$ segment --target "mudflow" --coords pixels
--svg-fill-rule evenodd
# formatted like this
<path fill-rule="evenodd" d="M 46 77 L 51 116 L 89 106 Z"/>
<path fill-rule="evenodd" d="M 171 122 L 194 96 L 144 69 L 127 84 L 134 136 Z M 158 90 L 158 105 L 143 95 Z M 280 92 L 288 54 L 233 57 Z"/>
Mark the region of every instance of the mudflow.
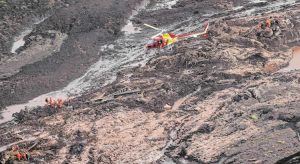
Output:
<path fill-rule="evenodd" d="M 0 124 L 0 159 L 4 162 L 15 162 L 11 156 L 11 146 L 16 144 L 30 153 L 29 163 L 222 163 L 247 163 L 251 164 L 274 163 L 299 163 L 300 134 L 300 73 L 294 60 L 297 56 L 297 48 L 300 44 L 300 0 L 268 0 L 264 1 L 234 0 L 187 0 L 183 1 L 157 0 L 142 3 L 141 7 L 140 1 L 96 0 L 75 1 L 63 0 L 36 0 L 24 1 L 0 0 L 1 27 L 0 38 L 1 57 L 0 66 L 0 104 L 3 109 L 7 106 L 25 102 L 48 92 L 61 89 L 77 95 L 65 102 L 64 107 L 60 109 L 45 106 L 22 110 L 13 115 L 14 120 Z M 207 40 L 196 38 L 186 39 L 162 50 L 145 50 L 143 46 L 151 36 L 158 32 L 141 26 L 144 22 L 178 34 L 186 33 L 202 30 L 203 24 L 210 22 L 209 36 Z M 261 30 L 258 25 L 271 16 L 277 22 L 275 31 Z M 121 28 L 126 25 L 133 28 L 127 33 Z M 292 69 L 288 69 L 290 62 L 294 64 Z"/>

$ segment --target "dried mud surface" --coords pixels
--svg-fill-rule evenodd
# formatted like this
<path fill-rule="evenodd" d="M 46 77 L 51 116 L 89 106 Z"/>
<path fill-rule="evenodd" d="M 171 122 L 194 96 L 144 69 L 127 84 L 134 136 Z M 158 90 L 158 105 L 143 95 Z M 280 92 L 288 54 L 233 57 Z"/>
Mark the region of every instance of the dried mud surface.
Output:
<path fill-rule="evenodd" d="M 203 41 L 194 38 L 179 42 L 169 51 L 160 51 L 143 66 L 123 70 L 119 73 L 116 81 L 111 84 L 71 100 L 65 104 L 64 109 L 54 109 L 47 107 L 40 107 L 31 111 L 25 110 L 15 114 L 15 122 L 9 122 L 0 126 L 0 148 L 5 148 L 13 143 L 18 143 L 26 149 L 35 143 L 39 142 L 30 152 L 31 162 L 42 163 L 222 163 L 247 163 L 251 164 L 270 163 L 299 163 L 300 134 L 300 115 L 299 111 L 300 89 L 300 71 L 285 73 L 277 71 L 286 66 L 292 57 L 292 52 L 291 48 L 300 44 L 298 39 L 300 35 L 299 4 L 285 5 L 280 9 L 259 15 L 234 16 L 254 7 L 263 8 L 278 1 L 259 2 L 254 4 L 245 0 L 239 1 L 191 0 L 179 2 L 170 9 L 142 12 L 133 21 L 137 23 L 147 22 L 161 26 L 184 20 L 191 15 L 195 19 L 206 19 L 205 14 L 215 11 L 220 11 L 217 15 L 212 14 L 208 16 L 211 25 L 210 32 L 210 39 Z M 275 17 L 279 22 L 281 33 L 270 37 L 257 37 L 257 24 L 271 16 Z M 6 159 L 8 155 L 2 152 L 1 159 Z M 243 9 L 232 10 L 238 6 L 244 6 Z"/>

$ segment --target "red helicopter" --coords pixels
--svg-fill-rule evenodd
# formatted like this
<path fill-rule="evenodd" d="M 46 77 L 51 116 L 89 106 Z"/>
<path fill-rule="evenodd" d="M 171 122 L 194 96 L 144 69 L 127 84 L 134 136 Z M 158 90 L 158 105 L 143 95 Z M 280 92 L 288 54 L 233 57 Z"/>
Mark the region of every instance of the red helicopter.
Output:
<path fill-rule="evenodd" d="M 150 38 L 152 38 L 152 39 L 150 43 L 146 44 L 146 48 L 150 49 L 153 48 L 163 48 L 176 42 L 182 39 L 188 38 L 191 37 L 196 37 L 201 36 L 201 37 L 206 39 L 209 37 L 208 33 L 209 23 L 207 23 L 203 32 L 196 32 L 188 34 L 176 35 L 172 33 L 164 33 L 160 32 L 160 33 Z M 163 31 L 160 29 L 147 24 L 144 24 L 144 25 L 153 29 Z"/>

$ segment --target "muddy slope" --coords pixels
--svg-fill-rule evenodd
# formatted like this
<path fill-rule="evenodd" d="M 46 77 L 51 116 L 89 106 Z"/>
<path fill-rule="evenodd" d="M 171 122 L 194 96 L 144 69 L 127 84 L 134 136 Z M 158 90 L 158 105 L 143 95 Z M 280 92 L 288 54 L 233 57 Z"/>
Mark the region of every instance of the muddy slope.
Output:
<path fill-rule="evenodd" d="M 118 78 L 114 83 L 68 102 L 63 110 L 40 108 L 30 111 L 25 110 L 15 115 L 15 120 L 18 124 L 12 122 L 1 125 L 1 146 L 6 146 L 12 143 L 20 142 L 22 147 L 27 148 L 38 142 L 37 146 L 31 150 L 32 162 L 65 163 L 245 163 L 297 163 L 299 158 L 299 123 L 300 75 L 299 71 L 284 73 L 276 72 L 286 66 L 292 57 L 291 47 L 299 44 L 299 4 L 287 3 L 278 8 L 273 7 L 278 1 L 251 3 L 247 1 L 234 1 L 215 6 L 215 1 L 208 0 L 204 1 L 191 0 L 178 3 L 171 9 L 162 9 L 157 11 L 141 13 L 136 20 L 137 24 L 142 21 L 155 23 L 154 15 L 168 15 L 167 22 L 174 23 L 173 29 L 176 33 L 177 27 L 182 27 L 182 33 L 187 27 L 191 28 L 198 24 L 204 24 L 208 16 L 211 18 L 210 39 L 204 41 L 194 38 L 179 42 L 171 50 L 159 51 L 155 57 L 148 61 L 146 65 L 124 70 L 118 73 Z M 258 36 L 257 24 L 271 16 L 276 17 L 281 30 L 280 34 L 269 37 Z M 204 15 L 196 13 L 208 10 L 211 5 L 213 10 L 218 10 L 217 14 Z M 191 19 L 181 20 L 182 15 L 192 15 Z M 253 8 L 257 9 L 256 14 L 251 13 Z M 157 16 L 159 24 L 163 17 Z M 268 12 L 268 14 L 259 15 L 259 12 Z M 6 155 L 2 152 L 2 158 L 7 159 Z"/>
<path fill-rule="evenodd" d="M 101 46 L 112 41 L 121 34 L 120 30 L 131 13 L 138 1 L 117 1 L 91 0 L 91 1 L 63 3 L 64 4 L 57 9 L 49 7 L 52 10 L 44 20 L 32 28 L 32 32 L 25 37 L 25 45 L 16 51 L 18 54 L 8 54 L 1 60 L 0 105 L 5 106 L 12 104 L 24 102 L 44 93 L 55 90 L 67 85 L 68 83 L 84 73 L 88 67 L 94 63 L 102 55 L 99 50 Z M 8 29 L 15 29 L 15 31 L 8 32 L 6 38 L 1 39 L 3 47 L 2 54 L 8 53 L 12 41 L 13 33 L 21 32 L 22 27 L 27 27 L 26 23 L 18 23 L 7 24 L 1 31 L 5 32 Z M 24 14 L 24 19 L 19 18 L 13 14 L 16 13 L 22 15 L 23 11 L 19 12 L 10 9 L 14 6 L 22 8 L 22 4 L 10 4 L 8 0 L 7 7 L 1 8 L 6 15 L 6 22 L 14 22 L 15 19 L 26 21 L 27 18 L 33 22 L 34 17 L 30 15 L 25 19 L 26 14 Z M 49 13 L 42 7 L 47 5 L 38 4 L 35 8 L 44 14 Z M 26 2 L 25 5 L 28 9 L 33 2 Z M 36 11 L 27 9 L 31 12 Z M 52 1 L 47 2 L 52 4 Z"/>

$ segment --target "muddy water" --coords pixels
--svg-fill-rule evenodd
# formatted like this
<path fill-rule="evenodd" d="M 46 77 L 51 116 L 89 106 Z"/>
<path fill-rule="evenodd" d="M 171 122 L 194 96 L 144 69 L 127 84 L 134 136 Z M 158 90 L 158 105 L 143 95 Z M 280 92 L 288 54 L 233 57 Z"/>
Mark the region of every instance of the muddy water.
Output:
<path fill-rule="evenodd" d="M 28 29 L 26 30 L 19 35 L 21 36 L 19 36 L 14 39 L 15 41 L 12 46 L 11 53 L 16 53 L 16 50 L 23 46 L 24 46 L 25 42 L 24 37 L 31 33 L 32 31 L 32 29 Z"/>
<path fill-rule="evenodd" d="M 16 50 L 23 46 L 24 46 L 25 42 L 24 37 L 25 37 L 31 33 L 33 29 L 33 26 L 36 25 L 37 25 L 43 22 L 48 18 L 50 17 L 48 16 L 46 17 L 45 17 L 37 19 L 36 20 L 33 24 L 32 27 L 30 27 L 22 32 L 20 35 L 14 38 L 14 42 L 11 49 L 11 53 L 16 53 Z"/>
<path fill-rule="evenodd" d="M 132 13 L 132 14 L 127 22 L 127 24 L 120 30 L 122 31 L 126 34 L 124 35 L 131 35 L 129 34 L 139 33 L 141 30 L 141 28 L 135 27 L 134 26 L 132 21 L 130 20 L 135 16 L 140 12 L 138 11 L 140 11 L 146 8 L 146 7 L 150 2 L 149 0 L 145 0 L 141 2 Z"/>
<path fill-rule="evenodd" d="M 259 7 L 255 7 L 251 8 L 239 13 L 235 14 L 235 17 L 241 17 L 254 15 L 259 14 L 264 14 L 280 10 L 281 9 L 285 6 L 292 5 L 294 5 L 298 2 L 295 0 L 276 0 L 275 2 L 269 3 L 265 6 Z M 266 1 L 259 0 L 255 0 L 251 2 L 254 3 L 259 3 L 264 2 Z M 238 6 L 233 9 L 235 10 L 239 10 L 244 8 L 244 6 Z"/>
<path fill-rule="evenodd" d="M 52 93 L 45 94 L 31 100 L 27 103 L 15 105 L 9 106 L 1 113 L 3 117 L 4 118 L 0 120 L 0 124 L 4 123 L 5 122 L 9 121 L 13 119 L 12 115 L 14 114 L 12 113 L 20 112 L 21 109 L 26 109 L 24 108 L 30 109 L 34 107 L 41 106 L 42 106 L 46 105 L 45 100 L 45 98 L 50 97 L 55 98 L 53 99 L 61 98 L 65 100 L 69 97 L 65 94 L 60 92 L 50 92 Z"/>
<path fill-rule="evenodd" d="M 150 10 L 166 9 L 172 9 L 172 6 L 176 5 L 176 3 L 180 0 L 158 0 L 157 2 Z"/>
<path fill-rule="evenodd" d="M 287 67 L 279 71 L 280 72 L 287 72 L 295 70 L 300 70 L 300 47 L 295 47 L 297 48 L 293 48 L 293 56 Z"/>

